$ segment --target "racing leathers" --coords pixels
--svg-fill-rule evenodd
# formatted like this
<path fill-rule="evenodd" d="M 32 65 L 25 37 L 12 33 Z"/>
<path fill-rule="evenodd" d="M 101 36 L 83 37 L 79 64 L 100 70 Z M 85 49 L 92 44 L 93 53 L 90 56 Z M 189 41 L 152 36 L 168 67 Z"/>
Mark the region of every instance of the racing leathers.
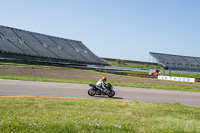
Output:
<path fill-rule="evenodd" d="M 106 87 L 104 81 L 101 79 L 96 83 L 96 87 L 102 91 L 103 93 L 106 89 Z"/>

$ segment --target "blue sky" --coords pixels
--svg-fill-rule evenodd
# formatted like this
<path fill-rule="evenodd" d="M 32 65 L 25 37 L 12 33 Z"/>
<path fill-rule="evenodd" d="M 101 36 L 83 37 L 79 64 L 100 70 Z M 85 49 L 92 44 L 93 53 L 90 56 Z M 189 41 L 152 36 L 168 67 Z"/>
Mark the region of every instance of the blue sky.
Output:
<path fill-rule="evenodd" d="M 26 30 L 49 35 L 70 39 L 82 41 L 88 48 L 94 52 L 97 56 L 102 57 L 141 61 L 149 61 L 149 52 L 155 52 L 180 55 L 200 57 L 199 47 L 200 48 L 200 0 L 5 0 L 0 0 L 1 3 L 0 8 L 0 14 L 1 18 L 0 25 Z"/>

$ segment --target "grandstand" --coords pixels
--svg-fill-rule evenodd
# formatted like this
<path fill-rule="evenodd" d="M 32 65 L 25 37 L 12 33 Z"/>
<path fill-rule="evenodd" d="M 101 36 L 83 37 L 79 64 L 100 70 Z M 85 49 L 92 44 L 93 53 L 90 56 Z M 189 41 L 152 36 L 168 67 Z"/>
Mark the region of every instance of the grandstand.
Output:
<path fill-rule="evenodd" d="M 196 57 L 184 56 L 168 54 L 158 53 L 150 52 L 150 55 L 160 64 L 167 69 L 174 70 L 179 70 L 194 71 L 199 72 L 200 70 L 200 57 Z"/>
<path fill-rule="evenodd" d="M 38 64 L 46 64 L 69 65 L 86 65 L 90 64 L 99 65 L 109 65 L 104 60 L 98 57 L 91 51 L 80 41 L 73 40 L 56 37 L 37 33 L 22 30 L 3 26 L 0 26 L 0 61 L 9 62 L 25 63 Z"/>

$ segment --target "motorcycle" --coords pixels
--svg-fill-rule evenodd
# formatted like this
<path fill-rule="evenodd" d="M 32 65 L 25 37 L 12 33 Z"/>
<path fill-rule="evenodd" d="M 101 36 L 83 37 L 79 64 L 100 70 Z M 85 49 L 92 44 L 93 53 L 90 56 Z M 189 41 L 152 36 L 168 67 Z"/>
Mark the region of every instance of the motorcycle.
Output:
<path fill-rule="evenodd" d="M 89 84 L 90 88 L 91 86 L 92 88 L 88 90 L 88 95 L 92 96 L 99 95 L 107 95 L 109 97 L 113 97 L 115 95 L 115 91 L 113 89 L 112 85 L 109 83 L 105 85 L 106 88 L 104 92 L 103 92 L 99 89 L 95 86 L 97 85 L 91 84 Z"/>

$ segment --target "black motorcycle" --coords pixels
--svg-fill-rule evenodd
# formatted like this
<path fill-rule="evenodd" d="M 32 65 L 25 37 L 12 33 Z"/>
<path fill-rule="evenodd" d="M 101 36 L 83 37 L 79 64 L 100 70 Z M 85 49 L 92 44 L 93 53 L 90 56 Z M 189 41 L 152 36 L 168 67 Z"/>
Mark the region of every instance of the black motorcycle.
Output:
<path fill-rule="evenodd" d="M 99 89 L 95 86 L 97 85 L 91 84 L 89 84 L 90 88 L 91 86 L 92 88 L 88 90 L 88 95 L 92 96 L 99 95 L 108 95 L 108 97 L 113 97 L 115 95 L 115 91 L 113 89 L 112 85 L 109 83 L 105 85 L 106 87 L 107 88 L 103 91 L 105 92 L 103 92 Z"/>

